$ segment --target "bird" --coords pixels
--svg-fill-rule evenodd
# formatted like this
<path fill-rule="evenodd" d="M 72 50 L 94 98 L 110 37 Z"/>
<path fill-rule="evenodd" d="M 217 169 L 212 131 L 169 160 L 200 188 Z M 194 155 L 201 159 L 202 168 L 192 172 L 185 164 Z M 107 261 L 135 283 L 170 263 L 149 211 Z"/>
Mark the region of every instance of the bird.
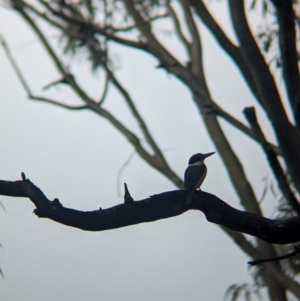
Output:
<path fill-rule="evenodd" d="M 199 188 L 199 189 L 205 178 L 207 173 L 207 168 L 205 164 L 204 163 L 205 158 L 206 158 L 214 154 L 216 152 L 213 152 L 204 154 L 200 153 L 197 153 L 190 157 L 188 164 L 189 164 L 185 171 L 184 178 L 184 187 L 188 192 L 187 194 L 186 205 L 190 205 L 192 201 L 192 197 L 195 190 Z"/>

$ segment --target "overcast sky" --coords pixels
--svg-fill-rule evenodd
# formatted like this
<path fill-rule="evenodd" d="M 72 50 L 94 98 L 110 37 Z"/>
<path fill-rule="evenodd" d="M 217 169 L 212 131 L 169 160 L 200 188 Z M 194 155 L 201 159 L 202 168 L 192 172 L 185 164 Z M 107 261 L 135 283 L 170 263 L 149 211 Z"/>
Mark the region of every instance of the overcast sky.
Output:
<path fill-rule="evenodd" d="M 2 301 L 63 301 L 67 300 L 138 301 L 168 300 L 181 301 L 207 300 L 216 301 L 222 299 L 227 288 L 234 283 L 252 282 L 247 264 L 249 257 L 241 252 L 218 226 L 208 223 L 201 212 L 191 211 L 174 218 L 108 231 L 93 233 L 67 227 L 46 219 L 39 219 L 32 213 L 34 206 L 28 199 L 1 197 L 6 213 L 0 208 L 0 262 L 6 280 L 0 280 L 0 297 Z M 40 188 L 49 199 L 58 198 L 64 206 L 82 210 L 94 210 L 100 207 L 105 208 L 123 203 L 123 182 L 127 182 L 132 196 L 137 200 L 165 191 L 176 189 L 174 185 L 140 159 L 136 153 L 121 175 L 121 185 L 118 186 L 117 176 L 120 169 L 133 152 L 132 147 L 108 122 L 89 112 L 72 112 L 46 104 L 27 100 L 25 93 L 3 51 L 0 47 L 0 180 L 19 180 L 21 171 Z M 159 63 L 149 55 L 114 45 L 113 51 L 121 66 L 117 74 L 122 83 L 127 87 L 172 167 L 182 177 L 189 158 L 195 152 L 210 152 L 215 150 L 186 88 L 172 76 L 154 67 Z M 35 37 L 18 17 L 12 13 L 0 8 L 0 28 L 32 89 L 39 95 L 43 86 L 58 78 L 58 74 Z M 204 27 L 202 27 L 205 67 L 213 98 L 240 119 L 244 120 L 242 111 L 245 106 L 254 105 L 254 100 L 231 62 L 219 49 Z M 245 166 L 247 174 L 259 198 L 265 186 L 264 176 L 273 179 L 260 149 L 257 145 L 227 124 L 222 122 Z M 202 189 L 218 196 L 234 207 L 239 208 L 239 201 L 231 186 L 219 156 L 215 154 L 207 160 L 209 171 Z M 81 76 L 79 82 L 94 96 L 100 95 L 104 79 L 101 73 L 91 76 L 88 65 L 83 56 L 71 66 Z M 105 106 L 135 131 L 136 125 L 116 91 L 110 90 Z M 73 104 L 78 103 L 78 99 L 65 87 L 58 87 L 51 90 L 49 95 Z M 211 5 L 232 38 L 225 4 L 217 1 Z M 172 37 L 157 29 L 157 34 L 176 50 L 176 54 L 182 57 L 182 51 Z M 270 195 L 264 200 L 264 208 L 271 208 L 272 200 Z M 268 127 L 264 114 L 260 112 L 261 123 Z M 271 217 L 274 212 L 270 209 L 266 215 Z"/>

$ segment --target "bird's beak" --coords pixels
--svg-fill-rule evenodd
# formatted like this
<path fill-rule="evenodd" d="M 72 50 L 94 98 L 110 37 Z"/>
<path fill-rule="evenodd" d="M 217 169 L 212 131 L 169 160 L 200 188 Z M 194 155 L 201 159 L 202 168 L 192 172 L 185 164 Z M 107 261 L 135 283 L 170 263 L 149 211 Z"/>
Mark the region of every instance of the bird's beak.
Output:
<path fill-rule="evenodd" d="M 215 154 L 215 152 L 211 152 L 211 153 L 204 154 L 204 158 L 206 158 L 214 154 Z"/>

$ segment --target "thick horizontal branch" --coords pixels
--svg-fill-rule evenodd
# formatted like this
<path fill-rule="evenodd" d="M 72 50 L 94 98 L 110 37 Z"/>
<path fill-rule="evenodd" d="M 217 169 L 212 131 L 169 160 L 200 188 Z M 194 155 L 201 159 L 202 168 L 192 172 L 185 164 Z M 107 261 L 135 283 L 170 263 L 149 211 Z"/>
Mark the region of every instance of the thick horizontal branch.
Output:
<path fill-rule="evenodd" d="M 93 211 L 85 212 L 63 207 L 57 198 L 53 201 L 48 200 L 41 190 L 30 181 L 23 176 L 23 180 L 13 182 L 0 180 L 0 195 L 4 195 L 16 197 L 27 197 L 35 204 L 36 208 L 34 212 L 37 216 L 51 219 L 62 224 L 88 231 L 101 231 L 133 225 L 145 222 L 150 222 L 179 215 L 190 209 L 200 210 L 204 213 L 208 221 L 214 223 L 221 225 L 231 230 L 248 234 L 259 238 L 269 243 L 280 244 L 294 243 L 300 241 L 300 217 L 294 217 L 283 220 L 273 220 L 251 213 L 235 209 L 214 195 L 201 191 L 195 191 L 193 198 L 192 206 L 186 206 L 185 201 L 187 192 L 183 190 L 170 191 L 155 195 L 143 200 L 122 204 L 106 209 L 101 209 Z"/>

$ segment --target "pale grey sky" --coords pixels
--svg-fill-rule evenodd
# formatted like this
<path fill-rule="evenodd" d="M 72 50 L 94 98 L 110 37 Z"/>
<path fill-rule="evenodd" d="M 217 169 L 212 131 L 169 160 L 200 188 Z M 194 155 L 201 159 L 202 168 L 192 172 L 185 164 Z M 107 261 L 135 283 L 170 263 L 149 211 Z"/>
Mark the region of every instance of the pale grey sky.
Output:
<path fill-rule="evenodd" d="M 0 210 L 0 238 L 3 248 L 0 252 L 0 262 L 5 274 L 5 280 L 0 280 L 0 297 L 2 301 L 79 301 L 84 300 L 119 301 L 166 301 L 222 300 L 225 292 L 230 284 L 251 281 L 247 264 L 248 259 L 215 224 L 208 223 L 201 212 L 191 211 L 175 218 L 103 232 L 91 233 L 67 227 L 46 219 L 39 219 L 32 212 L 34 208 L 28 199 L 1 197 L 7 212 Z M 0 180 L 18 180 L 22 171 L 51 199 L 58 197 L 64 206 L 82 210 L 94 210 L 100 207 L 105 208 L 119 204 L 123 201 L 123 186 L 119 187 L 122 195 L 117 194 L 117 173 L 132 152 L 132 148 L 121 135 L 104 120 L 89 112 L 71 112 L 49 105 L 27 100 L 23 89 L 7 60 L 4 51 L 0 47 Z M 121 60 L 121 68 L 116 75 L 128 89 L 171 165 L 179 175 L 183 175 L 189 157 L 196 152 L 209 152 L 215 150 L 186 88 L 173 77 L 155 68 L 157 61 L 145 54 L 115 45 L 114 52 Z M 42 87 L 58 77 L 57 73 L 33 35 L 14 13 L 0 9 L 0 28 L 31 87 L 38 94 Z M 243 120 L 242 108 L 254 104 L 253 98 L 229 60 L 219 49 L 203 27 L 204 60 L 209 82 L 215 100 Z M 133 160 L 123 172 L 120 183 L 127 182 L 131 193 L 136 200 L 176 188 L 157 172 L 146 165 L 138 156 L 134 155 Z M 270 173 L 259 147 L 230 126 L 224 123 L 226 130 L 234 144 L 234 148 L 243 160 L 247 173 L 259 196 L 262 192 L 264 185 L 262 178 Z M 213 193 L 236 208 L 239 202 L 231 186 L 218 154 L 207 160 L 209 171 L 203 190 Z M 101 74 L 92 78 L 83 58 L 72 67 L 81 75 L 80 81 L 92 95 L 100 95 Z M 110 90 L 106 105 L 114 114 L 124 120 L 131 129 L 136 130 L 136 126 L 127 112 L 118 94 Z M 73 94 L 63 87 L 52 89 L 50 94 L 70 103 L 77 102 Z M 214 2 L 215 12 L 230 30 L 225 7 L 222 3 Z M 164 36 L 165 42 L 174 45 L 177 54 L 181 56 L 181 51 L 170 37 Z M 271 208 L 271 199 L 267 198 L 265 207 Z"/>

